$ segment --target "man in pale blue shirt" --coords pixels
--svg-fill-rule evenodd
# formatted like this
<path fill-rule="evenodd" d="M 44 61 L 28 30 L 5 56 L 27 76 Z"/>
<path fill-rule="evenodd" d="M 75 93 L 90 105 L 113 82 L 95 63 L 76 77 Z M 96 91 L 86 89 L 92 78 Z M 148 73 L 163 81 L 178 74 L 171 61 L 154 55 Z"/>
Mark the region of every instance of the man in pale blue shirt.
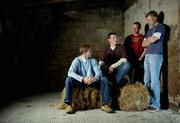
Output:
<path fill-rule="evenodd" d="M 89 45 L 85 45 L 81 47 L 80 48 L 80 56 L 76 57 L 73 61 L 70 67 L 68 72 L 68 76 L 66 79 L 65 83 L 66 93 L 65 97 L 64 102 L 65 103 L 68 105 L 66 109 L 66 113 L 70 114 L 75 112 L 73 112 L 72 104 L 73 90 L 74 87 L 79 87 L 81 88 L 84 84 L 87 85 L 96 85 L 100 84 L 101 86 L 101 90 L 102 104 L 101 109 L 106 112 L 108 113 L 112 113 L 113 111 L 108 105 L 111 101 L 110 95 L 109 92 L 109 87 L 108 80 L 104 77 L 102 77 L 102 73 L 97 62 L 93 57 L 92 59 L 92 49 Z"/>

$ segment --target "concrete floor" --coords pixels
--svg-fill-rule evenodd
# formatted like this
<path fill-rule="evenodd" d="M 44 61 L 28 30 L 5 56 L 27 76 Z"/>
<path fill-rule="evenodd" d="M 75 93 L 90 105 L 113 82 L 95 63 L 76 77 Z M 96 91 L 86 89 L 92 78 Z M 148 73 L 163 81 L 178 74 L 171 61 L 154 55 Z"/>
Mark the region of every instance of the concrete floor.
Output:
<path fill-rule="evenodd" d="M 153 111 L 133 112 L 129 112 L 117 111 L 113 114 L 109 114 L 101 111 L 100 109 L 83 111 L 79 111 L 74 114 L 70 115 L 66 114 L 64 110 L 57 110 L 55 106 L 59 100 L 59 93 L 53 92 L 49 92 L 47 93 L 41 94 L 30 97 L 24 98 L 13 102 L 0 111 L 0 123 L 180 123 L 180 112 L 174 112 L 170 110 Z"/>

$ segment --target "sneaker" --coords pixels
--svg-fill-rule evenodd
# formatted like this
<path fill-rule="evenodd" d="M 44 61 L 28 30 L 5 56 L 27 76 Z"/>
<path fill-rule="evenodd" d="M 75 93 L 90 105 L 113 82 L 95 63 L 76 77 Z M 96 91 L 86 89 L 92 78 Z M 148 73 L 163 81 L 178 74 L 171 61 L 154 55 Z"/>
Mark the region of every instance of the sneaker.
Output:
<path fill-rule="evenodd" d="M 73 110 L 72 105 L 67 105 L 66 109 L 66 113 L 69 114 L 73 114 L 74 113 Z"/>
<path fill-rule="evenodd" d="M 107 113 L 114 113 L 114 111 L 106 104 L 102 106 L 101 105 L 101 110 L 106 112 Z"/>
<path fill-rule="evenodd" d="M 161 110 L 159 108 L 155 108 L 150 106 L 150 107 L 147 108 L 147 110 L 152 110 L 157 111 Z"/>

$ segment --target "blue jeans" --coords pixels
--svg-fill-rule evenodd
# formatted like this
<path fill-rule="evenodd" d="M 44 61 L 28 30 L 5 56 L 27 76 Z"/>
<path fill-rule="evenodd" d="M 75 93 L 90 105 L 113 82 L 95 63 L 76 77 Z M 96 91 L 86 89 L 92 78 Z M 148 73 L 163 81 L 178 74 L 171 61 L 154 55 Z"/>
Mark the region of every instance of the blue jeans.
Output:
<path fill-rule="evenodd" d="M 126 62 L 124 63 L 119 66 L 118 67 L 115 71 L 114 75 L 115 73 L 115 80 L 118 87 L 120 83 L 123 78 L 129 71 L 131 66 L 129 62 Z"/>
<path fill-rule="evenodd" d="M 76 87 L 82 88 L 85 84 L 81 83 L 82 82 L 77 81 L 73 78 L 71 77 L 67 77 L 65 81 L 65 85 L 66 93 L 64 101 L 64 103 L 71 104 L 72 102 L 73 92 L 73 88 Z M 100 81 L 94 83 L 89 86 L 96 87 L 98 87 L 100 84 L 101 90 L 101 95 L 102 99 L 101 101 L 102 105 L 107 104 L 111 102 L 110 93 L 108 92 L 110 92 L 108 80 L 104 77 L 102 77 L 101 76 Z"/>
<path fill-rule="evenodd" d="M 118 86 L 119 86 L 121 81 L 125 75 L 129 72 L 131 66 L 129 62 L 124 62 L 126 63 L 123 63 L 115 69 L 113 73 L 109 75 L 108 72 L 108 70 L 103 68 L 102 66 L 101 68 L 103 76 L 109 79 L 114 81 L 115 79 L 115 82 L 116 86 L 114 86 L 118 88 Z"/>
<path fill-rule="evenodd" d="M 150 89 L 150 103 L 153 108 L 159 109 L 160 107 L 160 72 L 163 60 L 163 55 L 157 54 L 147 54 L 145 55 L 144 66 L 144 82 L 146 87 Z"/>

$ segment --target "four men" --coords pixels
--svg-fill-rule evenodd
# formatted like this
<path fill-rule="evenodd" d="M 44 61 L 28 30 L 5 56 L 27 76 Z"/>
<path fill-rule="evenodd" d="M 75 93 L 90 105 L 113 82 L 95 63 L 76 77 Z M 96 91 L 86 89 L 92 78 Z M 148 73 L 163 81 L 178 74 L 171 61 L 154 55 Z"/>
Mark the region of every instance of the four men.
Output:
<path fill-rule="evenodd" d="M 70 67 L 68 72 L 68 76 L 65 81 L 66 95 L 64 101 L 68 105 L 66 109 L 66 113 L 73 113 L 72 102 L 73 88 L 76 86 L 80 88 L 85 85 L 92 86 L 101 86 L 102 105 L 101 109 L 106 112 L 110 113 L 114 111 L 107 105 L 112 102 L 111 101 L 109 85 L 109 79 L 113 79 L 115 82 L 114 89 L 116 90 L 119 86 L 123 77 L 129 72 L 130 68 L 135 70 L 137 78 L 134 80 L 137 81 L 137 80 L 142 81 L 139 76 L 142 76 L 139 71 L 143 69 L 142 64 L 143 58 L 145 55 L 144 66 L 144 82 L 147 87 L 151 90 L 151 105 L 150 103 L 151 108 L 156 109 L 156 110 L 160 109 L 160 79 L 159 81 L 160 71 L 163 59 L 163 44 L 165 29 L 164 25 L 158 23 L 158 14 L 154 11 L 150 11 L 146 16 L 147 23 L 152 26 L 144 37 L 140 32 L 141 25 L 138 21 L 133 24 L 133 34 L 129 35 L 126 39 L 123 46 L 117 41 L 117 37 L 116 33 L 108 33 L 107 38 L 109 44 L 102 52 L 101 59 L 99 65 L 92 57 L 92 49 L 89 45 L 85 45 L 80 48 L 80 56 L 76 57 L 73 61 Z"/>

